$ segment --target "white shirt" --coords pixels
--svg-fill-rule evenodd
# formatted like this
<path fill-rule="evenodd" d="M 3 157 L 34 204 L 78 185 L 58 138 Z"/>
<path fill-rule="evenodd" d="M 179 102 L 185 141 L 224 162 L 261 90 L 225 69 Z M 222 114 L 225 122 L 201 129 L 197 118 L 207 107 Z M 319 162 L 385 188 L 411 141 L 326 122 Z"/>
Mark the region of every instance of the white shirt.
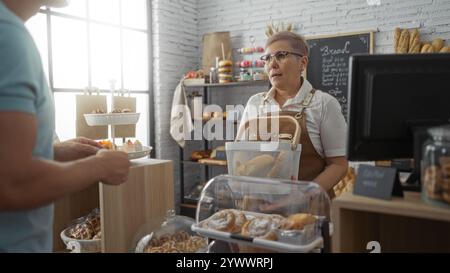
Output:
<path fill-rule="evenodd" d="M 346 155 L 346 143 L 347 125 L 343 116 L 339 102 L 332 96 L 327 93 L 317 90 L 309 106 L 305 109 L 306 119 L 306 124 L 309 136 L 315 149 L 321 157 L 334 157 Z M 278 102 L 274 99 L 275 91 L 273 88 L 268 92 L 264 92 L 253 95 L 248 101 L 243 114 L 240 124 L 245 124 L 246 121 L 257 116 L 270 112 L 285 111 L 295 111 L 300 112 L 302 109 L 301 103 L 311 90 L 313 86 L 305 79 L 299 91 L 295 97 L 287 100 L 280 110 Z"/>

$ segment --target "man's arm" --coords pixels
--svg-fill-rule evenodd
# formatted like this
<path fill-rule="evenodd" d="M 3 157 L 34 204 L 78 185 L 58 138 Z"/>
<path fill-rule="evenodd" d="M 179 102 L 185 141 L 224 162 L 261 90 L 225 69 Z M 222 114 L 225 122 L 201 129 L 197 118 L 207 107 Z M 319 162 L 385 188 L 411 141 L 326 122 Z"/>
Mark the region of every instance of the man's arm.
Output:
<path fill-rule="evenodd" d="M 0 150 L 0 211 L 5 210 L 27 209 L 45 205 L 67 194 L 78 191 L 100 180 L 109 184 L 120 184 L 127 179 L 129 163 L 126 153 L 118 152 L 105 152 L 87 158 L 65 163 L 60 163 L 33 157 L 32 152 L 36 141 L 37 123 L 35 117 L 31 114 L 19 112 L 0 112 Z"/>

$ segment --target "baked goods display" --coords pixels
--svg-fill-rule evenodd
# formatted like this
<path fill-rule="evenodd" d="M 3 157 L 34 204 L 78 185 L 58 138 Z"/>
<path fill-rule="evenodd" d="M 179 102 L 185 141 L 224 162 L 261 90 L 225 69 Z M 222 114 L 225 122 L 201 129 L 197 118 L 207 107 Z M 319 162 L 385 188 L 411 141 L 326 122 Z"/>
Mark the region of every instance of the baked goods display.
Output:
<path fill-rule="evenodd" d="M 263 154 L 255 157 L 249 160 L 244 163 L 239 162 L 241 161 L 236 161 L 236 175 L 249 176 L 260 176 L 258 177 L 265 176 L 270 171 L 276 159 L 272 156 L 267 154 Z"/>
<path fill-rule="evenodd" d="M 152 238 L 148 243 L 144 250 L 145 253 L 195 253 L 207 247 L 207 239 L 200 237 L 191 235 L 185 231 L 179 231 L 172 234 L 166 234 Z"/>
<path fill-rule="evenodd" d="M 111 150 L 115 150 L 114 144 L 111 141 L 107 140 L 100 140 L 98 143 L 105 149 Z"/>
<path fill-rule="evenodd" d="M 232 82 L 233 75 L 232 68 L 233 64 L 231 60 L 223 60 L 219 62 L 218 75 L 219 79 L 219 83 L 228 83 Z"/>
<path fill-rule="evenodd" d="M 294 230 L 299 231 L 303 230 L 308 226 L 315 226 L 318 218 L 313 215 L 305 213 L 299 213 L 290 215 L 287 218 L 277 214 L 254 213 L 235 209 L 225 209 L 217 212 L 200 223 L 200 226 L 205 229 L 208 229 L 251 237 L 274 241 L 281 239 L 277 233 L 278 230 Z"/>
<path fill-rule="evenodd" d="M 97 109 L 94 110 L 90 113 L 95 114 L 104 114 L 107 112 L 102 109 L 97 108 Z"/>
<path fill-rule="evenodd" d="M 128 153 L 131 152 L 135 152 L 142 151 L 143 149 L 143 147 L 140 141 L 139 140 L 135 140 L 135 142 L 133 142 L 130 140 L 129 140 L 125 142 L 121 148 L 121 150 Z"/>
<path fill-rule="evenodd" d="M 212 151 L 213 150 L 202 150 L 200 151 L 194 151 L 191 153 L 191 157 L 190 157 L 192 161 L 197 161 L 201 159 L 210 158 Z"/>
<path fill-rule="evenodd" d="M 101 228 L 99 211 L 100 210 L 96 209 L 88 215 L 77 220 L 75 224 L 65 230 L 65 235 L 72 239 L 81 240 L 92 240 L 101 239 Z"/>
<path fill-rule="evenodd" d="M 125 108 L 121 109 L 123 108 L 115 108 L 110 112 L 113 113 L 130 113 L 132 112 L 131 109 Z"/>
<path fill-rule="evenodd" d="M 410 31 L 407 29 L 402 29 L 397 27 L 394 31 L 394 52 L 402 54 L 409 53 L 450 53 L 450 47 L 445 45 L 445 41 L 440 38 L 436 38 L 431 41 L 421 41 L 420 37 L 420 33 L 417 28 Z"/>
<path fill-rule="evenodd" d="M 346 192 L 352 192 L 356 180 L 356 176 L 355 171 L 353 167 L 349 167 L 345 177 L 334 186 L 333 189 L 336 197 L 337 197 Z"/>

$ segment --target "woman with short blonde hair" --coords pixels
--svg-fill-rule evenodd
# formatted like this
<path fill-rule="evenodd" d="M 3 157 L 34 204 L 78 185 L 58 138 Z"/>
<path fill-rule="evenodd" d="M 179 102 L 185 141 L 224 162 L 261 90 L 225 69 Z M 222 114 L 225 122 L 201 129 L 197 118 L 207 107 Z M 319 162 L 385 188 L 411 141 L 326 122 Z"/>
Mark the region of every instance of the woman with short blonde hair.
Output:
<path fill-rule="evenodd" d="M 343 116 L 339 102 L 333 97 L 327 93 L 317 90 L 302 76 L 308 65 L 308 46 L 303 37 L 292 32 L 284 31 L 275 34 L 266 41 L 265 53 L 261 58 L 265 63 L 265 68 L 272 86 L 269 91 L 257 94 L 250 98 L 245 109 L 241 125 L 245 124 L 252 116 L 250 108 L 256 109 L 257 115 L 262 115 L 268 112 L 278 111 L 282 113 L 297 116 L 301 129 L 300 143 L 302 148 L 299 170 L 299 180 L 315 181 L 332 195 L 333 186 L 339 182 L 346 174 L 348 166 L 346 158 L 346 133 L 347 129 L 345 120 Z"/>

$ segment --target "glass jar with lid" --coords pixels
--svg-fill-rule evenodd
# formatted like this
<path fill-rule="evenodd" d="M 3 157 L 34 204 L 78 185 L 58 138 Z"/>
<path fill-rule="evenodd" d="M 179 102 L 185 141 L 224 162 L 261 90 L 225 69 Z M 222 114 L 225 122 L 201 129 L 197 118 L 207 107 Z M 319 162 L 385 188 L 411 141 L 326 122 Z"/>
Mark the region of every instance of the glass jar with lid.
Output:
<path fill-rule="evenodd" d="M 422 194 L 424 201 L 430 204 L 447 207 L 450 208 L 450 125 L 444 126 L 430 128 L 428 132 L 431 136 L 430 140 L 424 143 L 422 160 L 421 164 L 422 168 L 421 172 L 422 176 Z"/>

